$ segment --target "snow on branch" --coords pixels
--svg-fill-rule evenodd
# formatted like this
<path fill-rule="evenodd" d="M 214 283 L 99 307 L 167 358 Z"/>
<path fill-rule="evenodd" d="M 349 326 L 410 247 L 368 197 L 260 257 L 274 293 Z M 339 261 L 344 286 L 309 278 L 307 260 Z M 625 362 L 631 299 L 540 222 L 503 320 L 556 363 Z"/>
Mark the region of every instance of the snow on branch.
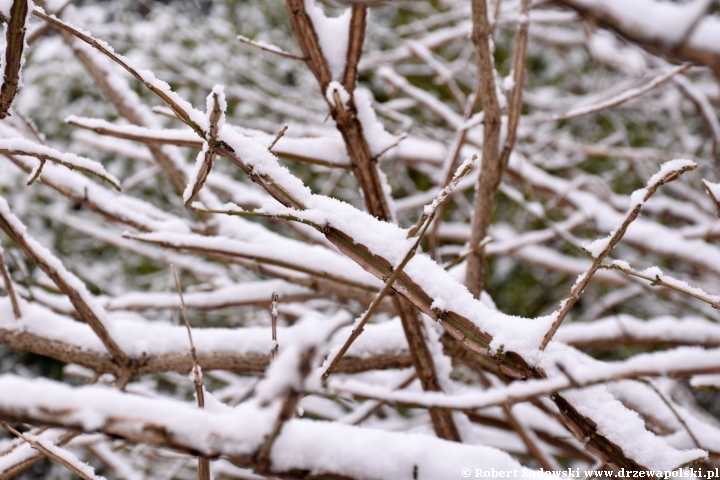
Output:
<path fill-rule="evenodd" d="M 543 339 L 540 349 L 544 350 L 563 321 L 589 282 L 593 274 L 600 268 L 604 259 L 623 237 L 630 224 L 637 218 L 645 203 L 657 190 L 660 186 L 676 179 L 683 173 L 696 168 L 696 164 L 689 160 L 678 159 L 664 163 L 659 171 L 648 180 L 646 188 L 635 191 L 631 197 L 631 207 L 622 223 L 608 237 L 596 240 L 582 248 L 592 256 L 593 263 L 586 273 L 580 276 L 573 287 L 569 298 L 563 302 L 550 329 Z"/>
<path fill-rule="evenodd" d="M 66 167 L 72 170 L 76 170 L 91 174 L 109 183 L 117 190 L 121 190 L 120 182 L 117 178 L 105 170 L 105 168 L 98 162 L 69 153 L 64 153 L 43 145 L 37 144 L 22 138 L 13 138 L 9 139 L 0 139 L 0 153 L 7 155 L 22 155 L 35 157 L 40 160 L 40 164 L 36 167 L 31 174 L 28 184 L 33 183 L 40 175 L 45 162 L 50 161 Z"/>
<path fill-rule="evenodd" d="M 69 299 L 79 316 L 90 326 L 121 368 L 127 368 L 130 364 L 129 359 L 112 337 L 111 333 L 114 329 L 108 319 L 105 311 L 91 295 L 83 282 L 66 269 L 59 259 L 48 250 L 28 235 L 26 228 L 11 211 L 6 201 L 0 197 L 0 226 L 8 236 L 57 286 Z"/>
<path fill-rule="evenodd" d="M 97 386 L 75 388 L 45 380 L 30 380 L 4 374 L 0 379 L 0 388 L 22 393 L 0 400 L 0 415 L 17 421 L 45 423 L 80 429 L 89 432 L 99 431 L 132 442 L 166 447 L 187 452 L 200 452 L 208 456 L 224 456 L 239 466 L 254 466 L 253 455 L 261 445 L 266 434 L 271 431 L 279 406 L 277 402 L 265 407 L 254 401 L 245 402 L 234 409 L 219 411 L 199 410 L 185 403 L 165 398 L 147 398 Z M 304 470 L 314 473 L 330 473 L 352 479 L 373 479 L 400 478 L 412 474 L 415 468 L 431 478 L 449 478 L 464 468 L 468 458 L 473 458 L 487 468 L 520 471 L 523 467 L 508 455 L 493 448 L 452 443 L 419 434 L 388 432 L 318 421 L 294 419 L 285 424 L 272 445 L 270 474 Z M 372 464 L 361 460 L 372 457 Z"/>

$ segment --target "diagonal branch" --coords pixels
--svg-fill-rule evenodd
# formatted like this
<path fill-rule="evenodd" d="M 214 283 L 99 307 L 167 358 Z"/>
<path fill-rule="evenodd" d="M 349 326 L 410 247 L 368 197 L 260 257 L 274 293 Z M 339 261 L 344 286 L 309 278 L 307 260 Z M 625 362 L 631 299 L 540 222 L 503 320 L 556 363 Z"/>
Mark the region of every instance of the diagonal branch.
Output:
<path fill-rule="evenodd" d="M 13 314 L 16 320 L 21 318 L 22 314 L 12 280 L 6 266 L 4 259 L 4 250 L 0 245 L 0 273 L 3 279 L 5 287 L 11 302 Z"/>
<path fill-rule="evenodd" d="M 543 339 L 540 349 L 544 350 L 569 312 L 580 297 L 582 292 L 588 284 L 593 274 L 600 268 L 604 259 L 621 239 L 632 222 L 637 218 L 645 203 L 657 190 L 660 186 L 676 179 L 683 173 L 694 169 L 696 165 L 688 160 L 673 160 L 664 164 L 659 172 L 649 180 L 646 188 L 636 191 L 631 198 L 635 203 L 620 226 L 608 237 L 597 240 L 584 248 L 592 255 L 593 262 L 588 271 L 580 276 L 571 291 L 570 297 L 564 301 L 551 327 Z"/>
<path fill-rule="evenodd" d="M 25 226 L 10 211 L 7 202 L 0 198 L 0 226 L 14 243 L 19 248 L 47 275 L 68 298 L 75 308 L 79 316 L 92 328 L 120 367 L 126 369 L 131 366 L 131 361 L 111 337 L 103 320 L 104 311 L 93 299 L 83 283 L 66 269 L 59 260 L 27 234 Z"/>
<path fill-rule="evenodd" d="M 342 87 L 349 96 L 349 101 L 345 102 L 341 99 L 341 92 L 335 90 L 336 94 L 328 90 L 333 79 L 327 61 L 323 53 L 315 27 L 306 10 L 305 0 L 285 0 L 290 16 L 290 22 L 300 47 L 306 57 L 308 66 L 315 77 L 323 95 L 327 100 L 331 115 L 344 140 L 352 166 L 352 170 L 362 191 L 367 210 L 373 215 L 382 220 L 389 221 L 392 217 L 377 164 L 377 158 L 372 153 L 359 119 L 353 95 L 356 81 L 357 67 L 363 44 L 367 10 L 366 5 L 353 5 L 352 10 L 347 56 Z M 351 89 L 346 88 L 348 84 L 352 85 Z"/>
<path fill-rule="evenodd" d="M 1 426 L 10 432 L 24 440 L 39 452 L 52 459 L 80 477 L 85 480 L 99 480 L 105 478 L 94 474 L 94 469 L 90 466 L 83 463 L 70 452 L 60 448 L 53 443 L 36 436 L 29 433 L 21 433 L 6 423 L 0 422 Z"/>
<path fill-rule="evenodd" d="M 209 139 L 203 143 L 203 147 L 198 156 L 196 168 L 196 174 L 193 182 L 186 189 L 183 196 L 185 205 L 190 206 L 196 198 L 205 183 L 217 156 L 216 150 L 217 144 L 217 135 L 219 127 L 219 123 L 223 118 L 226 105 L 224 94 L 221 88 L 215 88 L 208 98 L 208 106 L 209 110 L 207 114 L 209 125 L 208 133 Z M 212 105 L 212 109 L 210 111 L 210 105 Z"/>

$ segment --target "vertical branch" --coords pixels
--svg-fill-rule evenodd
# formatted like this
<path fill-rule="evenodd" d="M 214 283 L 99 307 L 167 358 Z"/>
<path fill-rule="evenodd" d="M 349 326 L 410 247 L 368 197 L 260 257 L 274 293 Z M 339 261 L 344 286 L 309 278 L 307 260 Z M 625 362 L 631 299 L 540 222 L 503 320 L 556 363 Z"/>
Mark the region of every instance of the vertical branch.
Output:
<path fill-rule="evenodd" d="M 522 100 L 525 72 L 525 65 L 527 50 L 530 0 L 522 0 L 521 11 L 517 36 L 515 46 L 513 60 L 513 87 L 508 106 L 508 118 L 507 135 L 500 158 L 500 163 L 503 170 L 507 167 L 508 161 L 516 140 L 517 134 L 517 129 L 522 110 Z"/>
<path fill-rule="evenodd" d="M 270 471 L 271 461 L 270 454 L 273 444 L 279 435 L 284 424 L 295 416 L 298 409 L 298 404 L 302 395 L 302 387 L 298 388 L 290 386 L 285 394 L 281 408 L 272 430 L 258 450 L 255 456 L 256 471 L 260 473 L 266 473 Z M 315 348 L 310 348 L 300 353 L 298 362 L 299 376 L 301 379 L 300 385 L 303 385 L 305 379 L 311 371 L 311 365 L 315 352 Z"/>
<path fill-rule="evenodd" d="M 348 48 L 345 68 L 342 83 L 346 91 L 352 95 L 355 88 L 357 75 L 357 68 L 362 52 L 366 27 L 367 9 L 367 5 L 362 2 L 357 4 L 353 4 L 350 25 Z"/>
<path fill-rule="evenodd" d="M 350 94 L 350 100 L 344 104 L 340 99 L 339 91 L 334 94 L 334 102 L 328 102 L 331 114 L 344 140 L 348 154 L 351 160 L 352 170 L 359 184 L 368 212 L 381 220 L 392 221 L 392 216 L 377 165 L 377 158 L 372 154 L 359 119 L 352 94 L 355 88 L 358 63 L 360 59 L 366 23 L 367 6 L 358 4 L 353 6 L 350 27 L 346 64 L 342 80 L 344 89 Z M 326 99 L 330 96 L 327 91 L 331 78 L 327 61 L 324 57 L 313 25 L 305 10 L 305 0 L 285 0 L 290 14 L 290 22 L 309 67 L 315 76 Z M 394 302 L 402 307 L 403 324 L 409 325 L 405 330 L 414 364 L 424 386 L 438 385 L 432 357 L 426 344 L 419 315 L 409 303 L 397 297 Z M 449 411 L 440 411 L 430 410 L 436 434 L 442 438 L 459 441 L 459 434 Z M 349 339 L 346 344 L 348 348 L 353 339 Z M 326 375 L 333 369 L 332 363 Z M 390 282 L 385 286 L 389 288 Z"/>
<path fill-rule="evenodd" d="M 204 409 L 204 390 L 202 377 L 192 336 L 192 332 L 179 278 L 175 267 L 172 263 L 170 266 L 174 279 L 176 287 L 180 300 L 182 313 L 185 325 L 187 329 L 189 341 L 191 349 L 191 356 L 193 364 L 193 372 L 194 376 L 193 380 L 196 393 L 197 401 L 199 407 Z M 210 469 L 210 462 L 208 458 L 203 456 L 198 456 L 198 480 L 210 480 L 211 476 Z"/>
<path fill-rule="evenodd" d="M 4 261 L 4 250 L 0 246 L 0 274 L 2 274 L 6 290 L 10 299 L 14 316 L 16 320 L 20 319 L 22 315 L 14 287 L 10 276 Z"/>
<path fill-rule="evenodd" d="M 437 372 L 426 339 L 426 335 L 424 326 L 411 304 L 395 295 L 393 299 L 395 307 L 398 311 L 408 344 L 413 364 L 424 391 L 443 391 L 437 379 Z M 429 412 L 436 435 L 441 438 L 452 441 L 461 442 L 461 438 L 453 418 L 451 410 L 442 408 L 432 407 Z"/>
<path fill-rule="evenodd" d="M 205 183 L 217 156 L 216 149 L 217 141 L 216 139 L 219 128 L 219 123 L 224 113 L 225 101 L 221 89 L 214 89 L 208 99 L 208 108 L 212 103 L 212 107 L 207 113 L 209 124 L 208 139 L 204 142 L 203 147 L 198 156 L 197 172 L 196 177 L 190 185 L 186 188 L 183 196 L 185 205 L 190 206 L 196 198 Z"/>
<path fill-rule="evenodd" d="M 473 295 L 478 299 L 483 289 L 485 252 L 483 248 L 477 248 L 485 237 L 489 226 L 494 194 L 502 176 L 502 167 L 498 158 L 501 124 L 501 113 L 496 88 L 493 56 L 491 48 L 491 39 L 493 28 L 488 19 L 487 0 L 472 0 L 472 14 L 473 28 L 472 37 L 475 47 L 480 88 L 480 97 L 483 103 L 484 119 L 483 145 L 481 171 L 478 182 L 473 217 L 466 276 L 465 283 Z"/>
<path fill-rule="evenodd" d="M 445 175 L 445 184 L 450 183 L 454 168 L 467 136 L 468 128 L 462 127 L 456 131 L 449 155 L 446 158 L 444 163 Z M 442 204 L 438 209 L 437 218 L 428 237 L 428 248 L 433 258 L 440 260 L 436 254 L 439 243 L 438 241 L 439 229 L 442 222 L 446 205 Z M 474 111 L 478 108 L 480 99 L 479 90 L 479 80 L 474 93 L 468 100 L 463 117 L 464 123 L 470 119 Z"/>
<path fill-rule="evenodd" d="M 279 348 L 277 341 L 277 332 L 278 300 L 278 296 L 277 292 L 272 292 L 271 299 L 271 312 L 272 334 L 272 340 L 274 345 L 271 354 L 271 359 L 275 359 L 277 355 Z"/>
<path fill-rule="evenodd" d="M 13 0 L 9 19 L 6 19 L 8 24 L 6 28 L 6 46 L 4 63 L 5 67 L 3 74 L 3 82 L 0 88 L 0 118 L 5 118 L 10 115 L 9 110 L 17 92 L 20 80 L 20 73 L 22 65 L 25 43 L 25 33 L 26 29 L 25 24 L 28 12 L 28 5 L 27 0 Z"/>
<path fill-rule="evenodd" d="M 365 32 L 367 9 L 366 5 L 354 5 L 351 18 L 346 64 L 342 80 L 344 89 L 350 94 L 350 100 L 346 103 L 341 102 L 338 91 L 333 102 L 328 100 L 330 113 L 344 140 L 348 154 L 351 160 L 351 167 L 361 189 L 368 212 L 380 219 L 388 221 L 392 218 L 377 165 L 377 159 L 372 153 L 359 119 L 352 94 L 355 88 L 357 72 L 357 64 L 360 59 Z M 318 37 L 313 24 L 307 13 L 304 0 L 285 0 L 290 16 L 290 22 L 301 50 L 311 71 L 315 76 L 324 98 L 333 98 L 332 93 L 327 91 L 332 78 L 327 61 L 323 54 Z"/>

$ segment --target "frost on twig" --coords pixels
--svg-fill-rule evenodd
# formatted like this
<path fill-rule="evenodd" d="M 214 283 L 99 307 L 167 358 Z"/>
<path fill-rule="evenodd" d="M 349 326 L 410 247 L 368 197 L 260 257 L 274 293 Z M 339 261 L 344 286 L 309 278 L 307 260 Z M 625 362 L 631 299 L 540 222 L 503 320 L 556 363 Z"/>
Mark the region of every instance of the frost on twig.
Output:
<path fill-rule="evenodd" d="M 260 41 L 252 40 L 242 35 L 238 35 L 237 39 L 242 43 L 258 48 L 265 51 L 279 55 L 283 57 L 298 60 L 305 60 L 304 58 L 290 53 L 285 51 L 279 47 L 265 42 Z"/>

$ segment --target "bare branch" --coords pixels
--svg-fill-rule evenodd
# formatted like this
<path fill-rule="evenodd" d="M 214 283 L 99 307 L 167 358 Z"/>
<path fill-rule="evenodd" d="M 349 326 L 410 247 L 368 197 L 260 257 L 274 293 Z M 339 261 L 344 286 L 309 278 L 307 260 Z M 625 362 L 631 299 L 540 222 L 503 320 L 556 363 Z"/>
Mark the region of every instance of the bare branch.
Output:
<path fill-rule="evenodd" d="M 562 302 L 561 307 L 550 329 L 545 336 L 540 346 L 541 351 L 545 349 L 562 322 L 579 298 L 582 292 L 588 284 L 592 276 L 601 266 L 603 260 L 623 237 L 628 227 L 638 216 L 648 198 L 654 194 L 660 186 L 676 179 L 684 172 L 695 169 L 696 165 L 689 161 L 676 160 L 666 163 L 658 174 L 650 179 L 646 188 L 635 192 L 634 197 L 635 204 L 619 227 L 607 238 L 599 240 L 587 248 L 593 259 L 593 263 L 586 273 L 580 276 L 573 287 L 569 298 Z M 681 162 L 676 164 L 673 162 Z"/>
<path fill-rule="evenodd" d="M 87 464 L 83 464 L 71 453 L 60 448 L 55 445 L 30 434 L 20 432 L 4 422 L 0 422 L 0 425 L 7 430 L 26 441 L 34 448 L 46 456 L 52 459 L 85 480 L 95 480 L 104 478 L 94 474 L 94 469 Z"/>
<path fill-rule="evenodd" d="M 193 378 L 198 406 L 202 409 L 205 403 L 204 398 L 204 388 L 197 355 L 193 341 L 191 328 L 183 296 L 179 277 L 174 265 L 170 264 L 176 287 L 181 303 L 181 308 L 184 321 L 187 329 L 190 346 L 190 351 L 193 362 Z M 210 467 L 210 462 L 208 458 L 202 455 L 198 457 L 198 476 L 199 480 L 210 480 L 211 476 Z"/>
<path fill-rule="evenodd" d="M 483 121 L 483 143 L 481 169 L 476 193 L 470 241 L 468 247 L 471 252 L 468 257 L 465 284 L 475 298 L 479 298 L 483 288 L 485 255 L 483 249 L 478 247 L 487 235 L 495 192 L 502 176 L 503 165 L 499 163 L 499 156 L 501 121 L 500 103 L 497 96 L 493 55 L 491 48 L 493 28 L 488 19 L 487 0 L 472 0 L 472 12 L 473 28 L 472 39 L 474 43 L 480 87 L 480 97 L 482 101 L 484 114 Z"/>
<path fill-rule="evenodd" d="M 15 291 L 12 280 L 6 266 L 4 259 L 4 251 L 2 247 L 0 247 L 0 274 L 2 274 L 4 284 L 12 305 L 13 314 L 16 320 L 21 318 L 22 314 Z"/>
<path fill-rule="evenodd" d="M 683 64 L 668 71 L 656 77 L 646 84 L 640 87 L 628 90 L 616 96 L 592 105 L 578 107 L 562 114 L 558 114 L 531 120 L 531 124 L 553 121 L 565 120 L 593 113 L 622 104 L 638 97 L 656 88 L 676 76 L 689 69 L 693 64 Z"/>
<path fill-rule="evenodd" d="M 271 314 L 272 340 L 274 344 L 273 348 L 271 352 L 271 360 L 276 358 L 279 347 L 277 340 L 277 332 L 278 300 L 278 294 L 274 291 L 271 296 Z"/>
<path fill-rule="evenodd" d="M 3 64 L 4 64 L 3 81 L 0 90 L 0 118 L 5 118 L 10 115 L 9 111 L 17 92 L 20 81 L 20 72 L 24 56 L 25 42 L 25 34 L 26 28 L 25 23 L 27 18 L 28 4 L 28 0 L 13 0 L 10 12 L 10 17 L 7 22 L 6 33 L 6 47 Z"/>
<path fill-rule="evenodd" d="M 263 42 L 254 41 L 242 35 L 238 35 L 237 38 L 241 43 L 255 47 L 267 52 L 273 53 L 283 57 L 292 59 L 296 60 L 305 61 L 306 58 L 292 54 L 283 50 L 279 47 Z"/>
<path fill-rule="evenodd" d="M 517 129 L 522 111 L 523 102 L 522 100 L 524 85 L 526 55 L 527 51 L 529 20 L 530 0 L 522 0 L 519 27 L 515 42 L 515 48 L 513 56 L 513 87 L 508 106 L 508 120 L 507 133 L 505 141 L 499 161 L 504 171 L 508 162 L 516 140 L 517 134 Z"/>
<path fill-rule="evenodd" d="M 617 261 L 610 264 L 602 264 L 600 268 L 611 270 L 618 270 L 628 275 L 649 281 L 651 286 L 662 286 L 693 297 L 706 303 L 716 309 L 720 309 L 720 296 L 714 296 L 708 294 L 697 287 L 693 287 L 680 280 L 664 275 L 660 269 L 656 267 L 652 267 L 640 272 L 629 267 L 625 262 Z"/>
<path fill-rule="evenodd" d="M 27 235 L 25 228 L 15 216 L 11 214 L 5 200 L 0 199 L 0 226 L 8 236 L 57 286 L 69 299 L 75 308 L 78 314 L 94 331 L 122 369 L 130 367 L 131 361 L 111 337 L 104 322 L 99 318 L 105 314 L 102 309 L 91 297 L 85 286 L 76 277 L 66 270 L 62 263 L 47 250 Z"/>

